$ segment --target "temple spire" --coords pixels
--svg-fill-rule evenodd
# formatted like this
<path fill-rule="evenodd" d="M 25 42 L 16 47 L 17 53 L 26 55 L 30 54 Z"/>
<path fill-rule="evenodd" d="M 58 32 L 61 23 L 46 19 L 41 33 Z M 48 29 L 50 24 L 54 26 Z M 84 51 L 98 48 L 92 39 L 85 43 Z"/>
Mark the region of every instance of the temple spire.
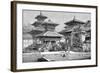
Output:
<path fill-rule="evenodd" d="M 40 10 L 40 14 L 42 17 L 42 12 Z"/>
<path fill-rule="evenodd" d="M 77 18 L 74 16 L 73 19 L 74 20 Z"/>

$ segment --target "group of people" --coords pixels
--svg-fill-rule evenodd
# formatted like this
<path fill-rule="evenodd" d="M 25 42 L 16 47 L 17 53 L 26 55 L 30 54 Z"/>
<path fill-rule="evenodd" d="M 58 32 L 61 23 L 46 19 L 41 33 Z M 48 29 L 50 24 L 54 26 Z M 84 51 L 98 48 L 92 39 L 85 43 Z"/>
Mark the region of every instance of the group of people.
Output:
<path fill-rule="evenodd" d="M 42 52 L 51 51 L 67 51 L 68 49 L 68 45 L 66 43 L 62 42 L 46 42 L 48 43 L 43 43 L 39 49 L 38 50 Z"/>

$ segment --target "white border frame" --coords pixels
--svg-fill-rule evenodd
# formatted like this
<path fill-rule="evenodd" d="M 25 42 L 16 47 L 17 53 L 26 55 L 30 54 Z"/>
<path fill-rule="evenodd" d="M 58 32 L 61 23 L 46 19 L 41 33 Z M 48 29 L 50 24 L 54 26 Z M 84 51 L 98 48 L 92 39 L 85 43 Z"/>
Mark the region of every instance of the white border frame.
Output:
<path fill-rule="evenodd" d="M 24 4 L 17 4 L 17 49 L 16 47 L 17 51 L 17 56 L 16 54 L 17 58 L 17 69 L 30 69 L 35 68 L 33 69 L 42 68 L 48 68 L 57 67 L 61 67 L 76 66 L 91 65 L 95 65 L 96 63 L 96 9 L 92 8 L 77 7 L 57 6 L 42 5 L 38 5 Z M 22 23 L 22 9 L 38 10 L 43 10 L 60 11 L 58 10 L 63 11 L 78 12 L 87 12 L 91 13 L 91 30 L 92 28 L 91 33 L 92 33 L 91 36 L 91 60 L 80 60 L 76 61 L 76 60 L 71 61 L 67 61 L 53 62 L 39 62 L 35 63 L 37 62 L 33 63 L 22 63 L 22 25 L 21 27 Z"/>

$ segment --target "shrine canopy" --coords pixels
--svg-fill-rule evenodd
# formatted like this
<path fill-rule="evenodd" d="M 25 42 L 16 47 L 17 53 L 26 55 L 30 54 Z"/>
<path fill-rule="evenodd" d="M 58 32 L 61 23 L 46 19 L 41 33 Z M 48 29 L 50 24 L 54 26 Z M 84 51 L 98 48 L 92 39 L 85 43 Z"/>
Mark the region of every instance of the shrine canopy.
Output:
<path fill-rule="evenodd" d="M 48 38 L 60 38 L 64 36 L 54 31 L 48 31 L 37 35 L 35 36 L 38 38 L 43 38 L 41 37 Z"/>
<path fill-rule="evenodd" d="M 62 40 L 60 39 L 64 36 L 54 31 L 48 31 L 37 35 L 36 34 L 36 38 L 37 38 L 42 41 L 44 42 L 45 41 L 52 41 L 50 42 L 54 41 L 56 42 L 57 41 Z"/>

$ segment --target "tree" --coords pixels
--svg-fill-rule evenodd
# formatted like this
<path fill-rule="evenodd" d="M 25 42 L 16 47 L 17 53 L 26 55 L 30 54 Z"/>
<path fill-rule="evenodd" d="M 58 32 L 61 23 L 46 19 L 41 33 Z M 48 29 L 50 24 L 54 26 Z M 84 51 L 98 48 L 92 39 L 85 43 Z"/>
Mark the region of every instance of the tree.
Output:
<path fill-rule="evenodd" d="M 82 51 L 82 44 L 81 35 L 81 31 L 80 27 L 76 27 L 78 28 L 74 28 L 76 29 L 72 32 L 74 33 L 73 36 L 73 40 L 72 38 L 73 42 L 72 46 L 74 51 Z"/>

